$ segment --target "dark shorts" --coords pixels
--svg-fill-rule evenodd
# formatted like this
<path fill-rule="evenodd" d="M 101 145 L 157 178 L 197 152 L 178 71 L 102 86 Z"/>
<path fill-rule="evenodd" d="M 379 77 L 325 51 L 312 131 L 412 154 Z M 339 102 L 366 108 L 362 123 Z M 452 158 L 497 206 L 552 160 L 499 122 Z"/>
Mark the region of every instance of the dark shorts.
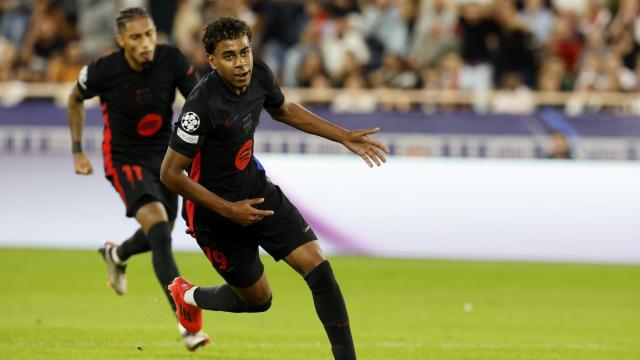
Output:
<path fill-rule="evenodd" d="M 165 187 L 160 181 L 159 176 L 142 166 L 131 164 L 125 164 L 114 161 L 111 174 L 107 174 L 106 177 L 111 183 L 125 204 L 127 217 L 134 217 L 137 211 L 146 204 L 158 201 L 164 205 L 170 222 L 174 222 L 177 214 L 177 206 L 178 200 L 177 195 Z"/>
<path fill-rule="evenodd" d="M 274 210 L 274 215 L 265 217 L 262 221 L 250 226 L 241 226 L 218 216 L 212 216 L 211 220 L 204 224 L 196 224 L 196 238 L 199 245 L 216 270 L 225 280 L 228 284 L 238 287 L 246 287 L 255 283 L 263 273 L 263 265 L 260 260 L 258 247 L 261 247 L 277 261 L 285 257 L 298 247 L 306 243 L 318 239 L 298 210 L 286 197 L 279 187 L 266 181 L 258 197 L 264 197 L 265 201 L 256 208 Z"/>

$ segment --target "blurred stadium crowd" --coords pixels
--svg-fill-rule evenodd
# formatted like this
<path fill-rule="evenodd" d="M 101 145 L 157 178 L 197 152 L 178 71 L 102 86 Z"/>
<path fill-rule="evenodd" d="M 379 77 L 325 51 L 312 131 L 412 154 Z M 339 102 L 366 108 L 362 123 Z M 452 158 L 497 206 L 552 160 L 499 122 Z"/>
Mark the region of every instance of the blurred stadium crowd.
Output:
<path fill-rule="evenodd" d="M 327 0 L 293 1 L 219 0 L 139 1 L 83 0 L 0 0 L 0 81 L 19 80 L 34 82 L 67 82 L 75 80 L 80 68 L 89 60 L 114 49 L 113 18 L 119 8 L 131 5 L 149 6 L 158 27 L 160 41 L 174 43 L 188 55 L 201 73 L 209 71 L 198 39 L 204 23 L 221 16 L 234 16 L 244 19 L 253 28 L 255 52 L 275 70 L 284 86 L 317 88 L 340 87 L 348 88 L 457 89 L 479 90 L 528 88 L 549 91 L 637 91 L 640 87 L 640 6 L 637 0 L 606 1 L 602 0 Z"/>

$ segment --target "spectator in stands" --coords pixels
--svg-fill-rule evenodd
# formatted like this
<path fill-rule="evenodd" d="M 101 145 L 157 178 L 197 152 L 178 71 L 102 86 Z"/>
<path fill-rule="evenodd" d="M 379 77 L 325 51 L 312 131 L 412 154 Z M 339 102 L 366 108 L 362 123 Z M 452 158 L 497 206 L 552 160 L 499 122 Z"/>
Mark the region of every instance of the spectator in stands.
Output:
<path fill-rule="evenodd" d="M 591 91 L 597 90 L 598 84 L 599 72 L 601 68 L 601 64 L 600 57 L 596 54 L 589 53 L 584 56 L 578 75 L 574 84 L 574 90 L 582 92 Z"/>
<path fill-rule="evenodd" d="M 455 36 L 455 29 L 457 22 L 457 16 L 454 9 L 448 5 L 447 0 L 435 0 L 431 1 L 422 1 L 420 11 L 413 29 L 410 49 L 409 54 L 409 59 L 413 67 L 418 70 L 423 69 L 431 65 L 435 65 L 439 59 L 449 51 L 455 49 L 457 45 L 457 40 Z"/>
<path fill-rule="evenodd" d="M 343 76 L 342 72 L 349 52 L 360 65 L 368 64 L 370 57 L 369 49 L 361 32 L 351 26 L 346 16 L 340 15 L 332 18 L 328 25 L 325 27 L 325 31 L 320 44 L 323 58 L 326 69 L 331 77 L 336 79 Z"/>
<path fill-rule="evenodd" d="M 359 7 L 356 0 L 329 0 L 325 6 L 328 12 L 337 16 L 347 16 L 351 14 L 359 12 Z"/>
<path fill-rule="evenodd" d="M 11 42 L 14 48 L 19 48 L 23 40 L 26 33 L 33 6 L 35 1 L 33 0 L 14 0 L 12 1 L 0 1 L 0 36 Z"/>
<path fill-rule="evenodd" d="M 610 50 L 605 38 L 605 33 L 600 31 L 593 31 L 595 32 L 590 32 L 585 35 L 585 46 L 582 52 L 582 58 L 580 61 L 581 64 L 583 59 L 589 56 L 602 57 L 606 56 Z"/>
<path fill-rule="evenodd" d="M 536 104 L 533 95 L 528 87 L 524 83 L 519 73 L 514 72 L 504 74 L 501 82 L 500 91 L 496 93 L 492 99 L 492 106 L 493 112 L 500 114 L 529 114 L 535 111 Z"/>
<path fill-rule="evenodd" d="M 80 41 L 83 54 L 87 59 L 93 59 L 109 53 L 117 48 L 113 38 L 114 29 L 112 23 L 118 9 L 116 9 L 117 2 L 113 1 L 76 0 L 78 16 L 78 34 L 81 36 Z"/>
<path fill-rule="evenodd" d="M 87 63 L 82 54 L 79 41 L 75 40 L 68 43 L 62 54 L 57 55 L 49 61 L 47 68 L 47 81 L 56 82 L 72 82 L 77 80 L 81 69 Z"/>
<path fill-rule="evenodd" d="M 416 87 L 418 83 L 417 75 L 412 71 L 410 69 L 402 57 L 393 53 L 386 53 L 383 58 L 383 63 L 381 67 L 373 72 L 369 76 L 369 82 L 373 88 L 386 88 L 407 89 L 411 89 Z"/>
<path fill-rule="evenodd" d="M 332 87 L 331 79 L 326 75 L 325 74 L 317 73 L 312 76 L 309 87 L 312 89 L 322 90 L 323 89 L 328 89 Z"/>
<path fill-rule="evenodd" d="M 536 49 L 540 49 L 547 41 L 552 32 L 554 21 L 555 21 L 554 16 L 551 10 L 545 7 L 543 0 L 524 0 L 524 8 L 520 11 L 519 16 L 524 25 L 528 27 L 533 36 L 533 44 Z"/>
<path fill-rule="evenodd" d="M 494 62 L 494 78 L 496 83 L 508 73 L 517 73 L 521 79 L 526 85 L 531 86 L 534 80 L 534 61 L 532 37 L 528 27 L 519 19 L 514 3 L 510 0 L 502 0 L 497 3 L 496 13 L 498 45 L 496 51 Z M 512 74 L 507 77 L 511 78 Z"/>
<path fill-rule="evenodd" d="M 546 158 L 553 159 L 572 159 L 573 157 L 571 144 L 567 137 L 563 132 L 559 131 L 553 131 L 549 137 L 549 152 Z"/>
<path fill-rule="evenodd" d="M 577 72 L 579 64 L 578 64 L 583 48 L 583 40 L 577 28 L 575 15 L 571 13 L 563 13 L 556 21 L 553 32 L 545 46 L 546 56 L 550 54 L 560 57 L 564 61 L 566 69 L 569 74 L 573 75 Z"/>
<path fill-rule="evenodd" d="M 420 71 L 420 82 L 422 90 L 432 91 L 436 91 L 440 90 L 439 85 L 440 75 L 438 67 L 434 65 L 435 66 L 428 66 L 424 68 Z M 432 114 L 438 111 L 439 107 L 437 103 L 426 103 L 421 106 L 422 111 L 427 114 Z M 429 96 L 430 95 L 425 95 L 425 98 Z"/>
<path fill-rule="evenodd" d="M 440 90 L 440 74 L 439 70 L 437 66 L 428 66 L 420 71 L 420 80 L 421 88 L 425 90 Z"/>
<path fill-rule="evenodd" d="M 464 62 L 463 73 L 460 80 L 461 88 L 474 91 L 474 109 L 478 112 L 486 112 L 488 103 L 488 92 L 493 86 L 493 68 L 491 64 L 491 55 L 490 42 L 495 47 L 496 39 L 497 26 L 491 17 L 491 7 L 480 4 L 479 0 L 472 0 L 461 6 L 458 27 L 461 43 L 461 56 Z"/>
<path fill-rule="evenodd" d="M 346 79 L 348 77 L 352 74 L 357 74 L 363 77 L 364 71 L 363 65 L 359 63 L 354 53 L 350 51 L 345 53 L 343 64 L 341 68 L 336 75 L 332 77 L 332 83 L 339 87 L 343 87 Z"/>
<path fill-rule="evenodd" d="M 0 82 L 7 81 L 11 79 L 14 65 L 16 60 L 16 50 L 14 44 L 6 38 L 0 35 Z"/>
<path fill-rule="evenodd" d="M 614 52 L 610 52 L 603 59 L 595 55 L 587 57 L 576 80 L 575 86 L 575 90 L 580 91 L 631 91 L 635 89 L 637 85 L 635 73 L 623 66 L 620 59 Z"/>
<path fill-rule="evenodd" d="M 172 36 L 175 42 L 176 46 L 182 50 L 186 54 L 194 53 L 195 47 L 200 48 L 201 46 L 198 37 L 193 37 L 194 33 L 199 33 L 201 30 L 203 19 L 202 15 L 198 8 L 189 0 L 180 0 L 178 4 L 173 25 Z"/>
<path fill-rule="evenodd" d="M 628 26 L 618 33 L 616 37 L 612 40 L 613 44 L 610 49 L 617 54 L 621 59 L 624 66 L 629 69 L 633 69 L 635 65 L 635 61 L 636 57 L 640 54 L 640 45 L 635 41 L 632 27 Z"/>
<path fill-rule="evenodd" d="M 567 77 L 566 67 L 564 61 L 559 57 L 551 55 L 547 55 L 542 60 L 538 76 L 538 86 L 542 91 L 543 87 L 547 91 L 552 91 L 571 90 L 572 82 Z"/>
<path fill-rule="evenodd" d="M 636 87 L 635 91 L 640 91 L 640 56 L 639 54 L 636 58 L 636 63 L 634 68 L 634 72 L 636 80 Z"/>
<path fill-rule="evenodd" d="M 392 53 L 401 56 L 406 56 L 408 52 L 409 36 L 409 31 L 407 22 L 403 15 L 399 0 L 374 0 L 367 3 L 362 10 L 360 21 L 361 29 L 368 41 L 373 53 L 372 66 L 376 67 L 380 62 L 384 53 Z"/>
<path fill-rule="evenodd" d="M 596 89 L 603 91 L 630 91 L 636 88 L 636 78 L 634 73 L 623 65 L 620 57 L 616 54 L 612 52 L 607 57 L 602 60 L 602 67 L 600 71 L 600 77 Z"/>
<path fill-rule="evenodd" d="M 301 87 L 311 87 L 313 79 L 320 75 L 324 77 L 328 78 L 328 75 L 324 65 L 323 59 L 319 51 L 311 51 L 306 55 L 302 64 L 296 73 L 297 75 L 297 85 Z"/>
<path fill-rule="evenodd" d="M 333 100 L 331 106 L 331 110 L 335 112 L 350 113 L 369 113 L 375 111 L 377 106 L 377 99 L 373 94 L 364 91 L 366 86 L 364 77 L 358 73 L 352 73 L 347 76 L 344 82 L 344 90 L 339 93 Z"/>
<path fill-rule="evenodd" d="M 587 10 L 580 20 L 580 31 L 585 35 L 593 33 L 604 33 L 612 18 L 611 10 L 604 6 L 602 0 L 588 0 Z"/>
<path fill-rule="evenodd" d="M 301 67 L 305 57 L 310 52 L 319 51 L 321 41 L 327 27 L 330 26 L 331 21 L 329 17 L 329 12 L 317 1 L 304 2 L 304 7 L 307 21 L 299 35 L 296 44 L 289 48 L 286 54 L 282 77 L 282 85 L 292 87 L 298 86 L 297 81 L 297 70 Z"/>
<path fill-rule="evenodd" d="M 63 52 L 66 45 L 64 18 L 59 17 L 60 9 L 58 9 L 47 1 L 39 1 L 36 5 L 33 12 L 29 28 L 20 52 L 20 58 L 21 70 L 19 75 L 21 79 L 29 81 L 44 81 L 47 67 L 47 61 Z"/>
<path fill-rule="evenodd" d="M 288 53 L 298 41 L 299 35 L 303 30 L 305 26 L 310 19 L 305 10 L 305 5 L 301 2 L 293 0 L 275 1 L 263 2 L 258 5 L 256 9 L 262 21 L 261 36 L 256 39 L 257 46 L 262 48 L 262 59 L 266 62 L 280 80 L 283 76 L 284 66 Z"/>

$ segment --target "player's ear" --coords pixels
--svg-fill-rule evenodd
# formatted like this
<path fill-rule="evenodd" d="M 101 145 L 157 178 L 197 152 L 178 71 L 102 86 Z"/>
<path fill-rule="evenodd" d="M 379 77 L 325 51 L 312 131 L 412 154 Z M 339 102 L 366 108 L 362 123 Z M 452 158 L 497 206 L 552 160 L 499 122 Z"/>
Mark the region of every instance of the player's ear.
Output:
<path fill-rule="evenodd" d="M 118 32 L 117 37 L 116 35 L 116 40 L 118 44 L 120 47 L 124 47 L 124 38 L 121 33 Z"/>
<path fill-rule="evenodd" d="M 217 68 L 217 64 L 214 56 L 210 54 L 207 54 L 207 59 L 209 64 L 212 69 L 216 70 Z"/>

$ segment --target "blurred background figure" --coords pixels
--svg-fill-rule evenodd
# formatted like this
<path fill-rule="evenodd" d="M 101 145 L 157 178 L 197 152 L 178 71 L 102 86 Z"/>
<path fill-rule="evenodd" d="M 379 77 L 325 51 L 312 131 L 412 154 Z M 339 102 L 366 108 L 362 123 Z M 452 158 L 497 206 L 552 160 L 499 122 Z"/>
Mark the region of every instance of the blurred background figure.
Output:
<path fill-rule="evenodd" d="M 447 0 L 434 0 L 432 1 L 421 1 L 420 11 L 418 14 L 413 27 L 411 43 L 409 53 L 409 58 L 413 67 L 420 71 L 428 66 L 433 65 L 443 56 L 449 51 L 457 48 L 458 43 L 455 31 L 457 20 L 457 16 L 455 11 Z"/>
<path fill-rule="evenodd" d="M 559 131 L 553 131 L 549 136 L 549 151 L 547 157 L 550 159 L 573 159 L 572 151 L 572 147 L 570 142 L 567 137 L 563 132 Z"/>
<path fill-rule="evenodd" d="M 365 79 L 358 73 L 352 73 L 344 79 L 344 86 L 345 90 L 338 94 L 333 100 L 331 106 L 331 110 L 337 113 L 370 113 L 375 111 L 377 106 L 377 99 L 373 94 L 363 91 L 366 87 Z"/>

